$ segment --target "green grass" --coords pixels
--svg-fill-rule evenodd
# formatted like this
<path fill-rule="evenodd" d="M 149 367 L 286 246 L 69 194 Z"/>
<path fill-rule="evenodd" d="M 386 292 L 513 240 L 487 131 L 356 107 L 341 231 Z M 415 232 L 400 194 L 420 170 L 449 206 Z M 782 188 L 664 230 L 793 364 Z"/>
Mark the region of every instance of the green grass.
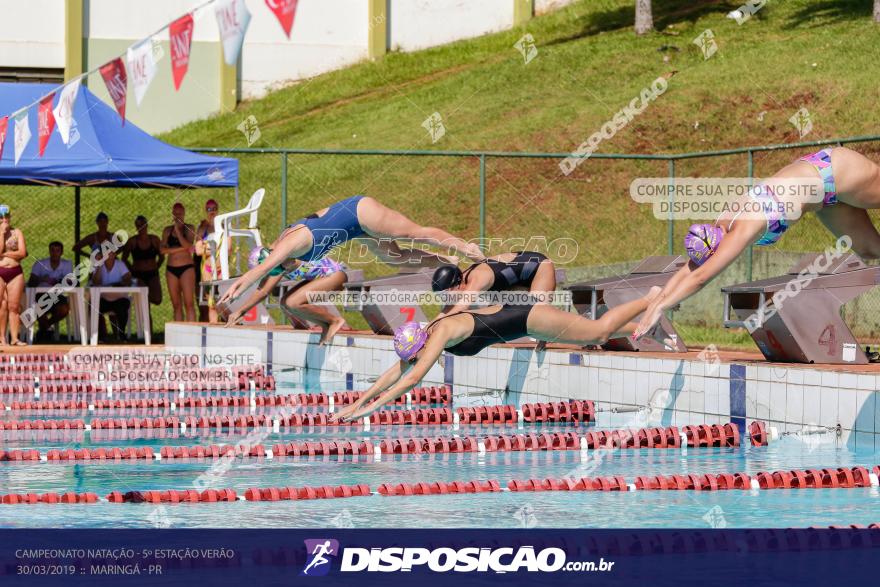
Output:
<path fill-rule="evenodd" d="M 741 26 L 724 16 L 742 2 L 671 0 L 654 3 L 656 33 L 639 38 L 632 33 L 632 0 L 587 0 L 533 20 L 521 28 L 414 53 L 395 53 L 281 89 L 263 99 L 241 104 L 237 111 L 185 125 L 160 137 L 184 147 L 245 147 L 245 139 L 236 127 L 248 115 L 256 117 L 262 136 L 254 146 L 351 149 L 475 149 L 570 152 L 660 75 L 672 75 L 667 92 L 598 151 L 604 153 L 673 153 L 797 141 L 800 137 L 788 120 L 801 106 L 811 111 L 815 127 L 807 140 L 876 133 L 876 41 L 880 28 L 872 22 L 867 0 L 791 0 L 768 3 L 756 17 Z M 667 252 L 667 223 L 656 220 L 647 206 L 634 204 L 627 192 L 633 177 L 665 175 L 667 163 L 589 160 L 566 178 L 552 160 L 489 160 L 487 236 L 505 239 L 537 235 L 573 237 L 580 245 L 573 266 L 615 263 Z M 478 160 L 433 157 L 290 156 L 288 221 L 356 192 L 371 195 L 425 224 L 435 224 L 468 238 L 478 235 Z M 157 228 L 166 225 L 175 197 L 200 210 L 208 191 L 108 190 L 84 190 L 84 226 L 100 208 L 111 213 L 112 226 L 129 225 L 137 213 L 146 214 Z M 72 189 L 15 188 L 7 198 L 13 206 L 34 205 L 35 214 L 16 218 L 41 253 L 50 237 L 72 233 Z M 261 213 L 261 226 L 270 240 L 280 229 L 280 156 L 241 156 L 242 198 L 261 186 L 269 191 Z M 745 175 L 744 155 L 679 162 L 678 175 Z M 792 228 L 780 245 L 786 251 L 816 250 L 830 242 L 827 234 L 813 217 Z M 758 153 L 754 172 L 767 175 L 801 153 Z M 713 31 L 720 51 L 707 61 L 691 41 L 708 28 Z M 421 123 L 435 111 L 442 115 L 447 134 L 433 145 Z M 538 56 L 527 65 L 512 45 L 528 31 L 538 46 Z M 232 193 L 214 195 L 226 211 L 232 207 Z M 686 229 L 686 222 L 676 223 L 676 248 Z M 863 151 L 876 156 L 880 146 L 858 145 Z M 369 274 L 391 271 L 376 264 Z"/>

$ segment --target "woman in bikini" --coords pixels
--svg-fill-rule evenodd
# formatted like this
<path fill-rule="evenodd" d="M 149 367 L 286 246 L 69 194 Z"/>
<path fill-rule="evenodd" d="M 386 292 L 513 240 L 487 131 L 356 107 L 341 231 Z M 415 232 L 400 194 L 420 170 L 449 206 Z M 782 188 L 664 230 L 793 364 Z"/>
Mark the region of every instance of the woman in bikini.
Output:
<path fill-rule="evenodd" d="M 867 210 L 880 208 L 880 166 L 859 153 L 848 148 L 839 147 L 823 150 L 802 158 L 783 168 L 762 184 L 753 188 L 748 197 L 753 204 L 759 204 L 763 214 L 740 215 L 736 214 L 723 215 L 716 223 L 693 225 L 686 238 L 686 248 L 692 261 L 674 276 L 644 314 L 634 335 L 636 339 L 653 331 L 664 311 L 699 291 L 752 245 L 767 246 L 775 244 L 786 230 L 805 212 L 814 212 L 830 232 L 839 238 L 848 235 L 852 242 L 852 250 L 864 259 L 880 259 L 880 235 L 868 215 Z M 822 196 L 821 201 L 785 200 L 775 193 L 772 185 L 811 185 L 819 182 Z"/>
<path fill-rule="evenodd" d="M 19 346 L 27 344 L 20 340 L 21 313 L 21 300 L 24 294 L 25 284 L 21 262 L 27 255 L 27 248 L 22 231 L 11 226 L 11 216 L 9 206 L 0 204 L 0 298 L 2 302 L 0 306 L 0 346 L 7 346 L 7 325 L 10 336 L 10 344 Z"/>
<path fill-rule="evenodd" d="M 137 280 L 139 284 L 148 288 L 148 298 L 150 303 L 154 305 L 160 305 L 162 301 L 162 293 L 160 275 L 159 271 L 164 261 L 164 256 L 161 252 L 161 239 L 156 235 L 148 233 L 148 222 L 144 216 L 138 215 L 135 220 L 136 234 L 129 238 L 122 250 L 121 259 L 125 265 L 130 267 L 131 276 Z"/>
<path fill-rule="evenodd" d="M 401 360 L 390 368 L 354 403 L 334 415 L 335 420 L 353 420 L 366 416 L 410 390 L 420 382 L 444 351 L 459 356 L 473 356 L 492 344 L 514 340 L 523 336 L 529 336 L 545 341 L 579 344 L 603 344 L 610 338 L 633 334 L 636 325 L 632 320 L 647 307 L 660 290 L 654 286 L 646 297 L 623 304 L 610 310 L 597 320 L 591 320 L 545 304 L 490 307 L 475 311 L 464 311 L 436 319 L 423 329 L 418 323 L 407 323 L 395 331 L 394 348 Z M 367 405 L 377 395 L 376 401 Z"/>
<path fill-rule="evenodd" d="M 394 265 L 413 265 L 421 267 L 431 267 L 458 262 L 455 258 L 445 257 L 417 249 L 402 249 L 391 239 L 410 239 L 415 242 L 447 247 L 476 261 L 486 258 L 477 245 L 468 243 L 439 228 L 420 226 L 402 214 L 383 205 L 371 197 L 357 195 L 338 202 L 294 223 L 280 235 L 271 252 L 262 263 L 239 277 L 221 298 L 220 303 L 229 303 L 268 274 L 271 270 L 287 261 L 310 262 L 324 257 L 334 248 L 352 239 L 365 237 L 368 248 L 384 262 Z"/>
<path fill-rule="evenodd" d="M 95 219 L 97 230 L 84 237 L 75 244 L 73 248 L 74 253 L 89 258 L 92 252 L 100 248 L 100 243 L 113 240 L 113 233 L 108 230 L 109 218 L 105 212 L 101 211 L 97 215 Z"/>
<path fill-rule="evenodd" d="M 196 322 L 195 303 L 195 269 L 192 258 L 194 246 L 194 229 L 192 225 L 185 223 L 185 207 L 179 202 L 172 207 L 172 224 L 164 229 L 160 253 L 168 256 L 166 267 L 166 277 L 169 294 L 171 298 L 175 321 L 183 321 L 185 311 L 186 322 Z"/>

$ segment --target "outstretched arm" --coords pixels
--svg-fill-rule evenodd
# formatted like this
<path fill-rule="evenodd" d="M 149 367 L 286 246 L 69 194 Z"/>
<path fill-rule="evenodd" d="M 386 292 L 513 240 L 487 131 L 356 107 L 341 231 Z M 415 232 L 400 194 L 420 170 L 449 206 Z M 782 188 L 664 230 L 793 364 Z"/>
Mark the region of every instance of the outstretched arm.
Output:
<path fill-rule="evenodd" d="M 363 406 L 349 414 L 348 419 L 357 419 L 368 415 L 399 397 L 417 385 L 424 377 L 440 356 L 447 340 L 435 333 L 429 339 L 414 366 L 407 370 L 402 372 L 400 378 L 389 387 L 372 403 L 367 406 Z"/>
<path fill-rule="evenodd" d="M 401 360 L 396 363 L 382 374 L 361 396 L 358 400 L 335 413 L 331 420 L 340 421 L 349 419 L 352 414 L 358 411 L 367 404 L 374 398 L 399 380 L 404 373 L 410 369 L 411 364 Z"/>
<path fill-rule="evenodd" d="M 240 276 L 224 294 L 218 302 L 226 304 L 231 303 L 254 283 L 264 278 L 271 270 L 285 262 L 297 248 L 301 246 L 300 231 L 307 230 L 305 226 L 299 226 L 285 233 L 284 238 L 279 238 L 274 244 L 274 248 L 264 261 Z"/>
<path fill-rule="evenodd" d="M 710 281 L 736 260 L 741 253 L 756 240 L 761 227 L 759 222 L 755 230 L 733 230 L 726 235 L 715 253 L 700 267 L 691 262 L 681 269 L 667 284 L 659 296 L 647 309 L 632 337 L 637 339 L 647 334 L 658 323 L 663 312 L 698 292 Z M 743 228 L 750 227 L 751 223 L 742 223 Z"/>
<path fill-rule="evenodd" d="M 268 276 L 264 278 L 261 284 L 242 305 L 241 307 L 230 313 L 227 319 L 226 326 L 235 325 L 242 316 L 268 296 L 273 290 L 286 276 L 284 273 L 276 276 Z"/>

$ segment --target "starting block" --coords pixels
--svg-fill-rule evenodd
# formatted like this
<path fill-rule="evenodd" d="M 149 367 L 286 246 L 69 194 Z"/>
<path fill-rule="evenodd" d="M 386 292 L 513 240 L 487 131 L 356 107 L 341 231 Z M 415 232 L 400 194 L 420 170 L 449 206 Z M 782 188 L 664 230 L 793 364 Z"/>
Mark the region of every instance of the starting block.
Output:
<path fill-rule="evenodd" d="M 856 254 L 848 253 L 834 260 L 823 254 L 806 254 L 783 276 L 728 286 L 721 289 L 724 299 L 724 326 L 728 328 L 741 327 L 748 328 L 753 339 L 767 360 L 778 362 L 822 363 L 831 364 L 865 364 L 869 362 L 848 325 L 841 319 L 841 309 L 843 305 L 875 287 L 880 281 L 880 267 L 867 267 Z M 782 303 L 775 303 L 773 295 L 789 288 Z M 737 318 L 731 320 L 731 309 Z M 798 276 L 805 270 L 807 276 Z"/>
<path fill-rule="evenodd" d="M 434 268 L 425 268 L 413 271 L 403 271 L 394 275 L 368 280 L 352 280 L 346 283 L 345 290 L 348 299 L 354 299 L 355 303 L 345 306 L 345 311 L 356 311 L 361 313 L 374 333 L 379 334 L 393 335 L 395 328 L 406 322 L 417 322 L 424 323 L 428 321 L 423 311 L 418 305 L 397 303 L 376 304 L 365 299 L 369 293 L 377 294 L 382 292 L 401 291 L 430 292 Z"/>
<path fill-rule="evenodd" d="M 597 319 L 611 308 L 647 295 L 651 287 L 657 286 L 663 287 L 676 272 L 688 262 L 688 258 L 682 254 L 678 256 L 655 256 L 647 257 L 626 275 L 598 279 L 571 284 L 565 287 L 571 294 L 572 303 L 579 314 L 592 319 Z M 645 351 L 668 351 L 660 343 L 645 337 L 634 343 L 630 338 L 619 338 L 610 340 L 602 347 L 608 350 Z M 659 327 L 673 343 L 675 352 L 686 352 L 687 348 L 668 318 L 663 315 Z"/>
<path fill-rule="evenodd" d="M 199 283 L 199 292 L 198 303 L 201 305 L 208 305 L 209 300 L 218 300 L 237 279 L 226 279 L 224 280 L 204 281 Z M 248 325 L 261 325 L 274 324 L 274 321 L 269 313 L 265 303 L 261 302 L 248 311 L 242 318 L 242 323 Z M 230 311 L 233 311 L 241 306 L 257 288 L 257 284 L 253 284 L 229 306 Z"/>

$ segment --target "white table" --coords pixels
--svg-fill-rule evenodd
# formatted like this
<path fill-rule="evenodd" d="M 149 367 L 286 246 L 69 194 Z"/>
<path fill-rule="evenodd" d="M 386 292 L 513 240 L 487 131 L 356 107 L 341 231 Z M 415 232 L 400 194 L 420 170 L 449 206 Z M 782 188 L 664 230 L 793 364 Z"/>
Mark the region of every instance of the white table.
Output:
<path fill-rule="evenodd" d="M 62 295 L 67 297 L 69 301 L 70 313 L 72 320 L 72 329 L 79 334 L 79 340 L 81 345 L 86 345 L 88 340 L 88 335 L 85 308 L 85 295 L 84 288 L 80 287 L 75 287 L 69 289 L 65 288 Z M 26 303 L 28 308 L 32 308 L 36 305 L 38 295 L 49 292 L 54 287 L 38 286 L 38 287 L 26 287 Z M 28 344 L 33 344 L 36 321 L 28 328 L 27 335 L 27 340 Z M 69 338 L 72 333 L 68 331 Z"/>
<path fill-rule="evenodd" d="M 151 345 L 151 327 L 149 319 L 149 303 L 148 298 L 149 288 L 137 286 L 92 286 L 89 291 L 91 310 L 90 331 L 91 335 L 90 344 L 94 346 L 98 344 L 98 322 L 100 318 L 100 301 L 102 293 L 123 294 L 132 294 L 137 326 L 137 336 L 143 339 L 146 345 Z"/>

